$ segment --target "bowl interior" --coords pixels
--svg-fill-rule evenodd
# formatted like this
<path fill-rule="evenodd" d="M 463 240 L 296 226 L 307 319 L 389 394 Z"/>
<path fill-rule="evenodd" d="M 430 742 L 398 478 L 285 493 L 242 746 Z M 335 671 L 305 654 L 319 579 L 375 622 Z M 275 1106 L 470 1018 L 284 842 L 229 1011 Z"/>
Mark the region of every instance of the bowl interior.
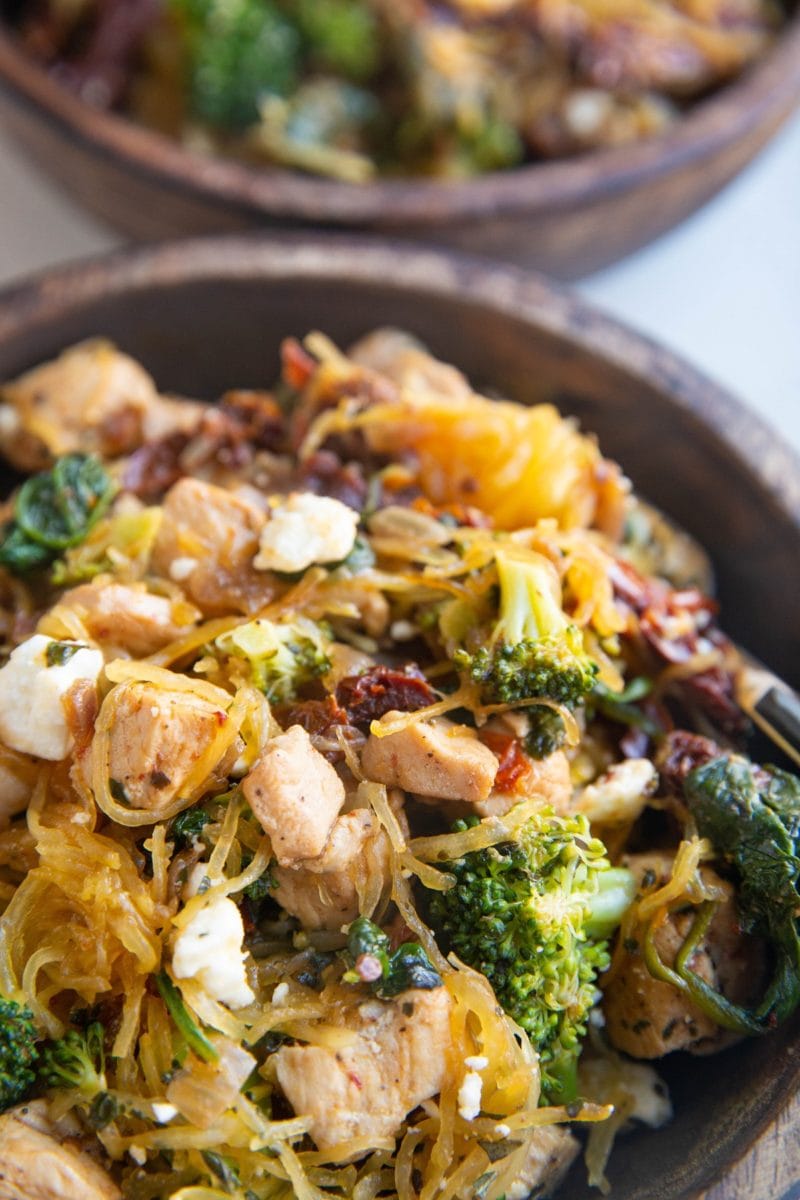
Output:
<path fill-rule="evenodd" d="M 784 599 L 800 592 L 800 506 L 765 477 L 797 468 L 793 459 L 749 417 L 686 367 L 574 302 L 568 295 L 503 269 L 448 261 L 445 256 L 334 243 L 260 243 L 240 241 L 147 252 L 80 271 L 65 271 L 0 299 L 0 379 L 6 379 L 86 336 L 105 335 L 147 365 L 161 388 L 212 399 L 230 386 L 267 386 L 276 377 L 280 339 L 319 328 L 343 345 L 377 325 L 392 324 L 415 332 L 440 356 L 461 366 L 477 383 L 520 400 L 553 399 L 597 433 L 604 450 L 621 461 L 638 489 L 690 529 L 710 551 L 717 570 L 726 629 L 788 678 L 800 681 L 800 635 Z M 640 1132 L 619 1142 L 612 1163 L 613 1200 L 679 1200 L 719 1177 L 797 1085 L 792 1055 L 800 1043 L 800 1029 L 790 1025 L 774 1035 L 711 1059 L 672 1056 L 665 1069 L 676 1103 L 676 1118 L 667 1132 Z M 566 1200 L 589 1196 L 582 1172 L 575 1171 L 561 1196 Z M 746 449 L 763 452 L 763 478 L 747 460 Z M 770 1198 L 756 1183 L 753 1200 Z M 739 437 L 744 450 L 739 455 L 730 444 Z"/>

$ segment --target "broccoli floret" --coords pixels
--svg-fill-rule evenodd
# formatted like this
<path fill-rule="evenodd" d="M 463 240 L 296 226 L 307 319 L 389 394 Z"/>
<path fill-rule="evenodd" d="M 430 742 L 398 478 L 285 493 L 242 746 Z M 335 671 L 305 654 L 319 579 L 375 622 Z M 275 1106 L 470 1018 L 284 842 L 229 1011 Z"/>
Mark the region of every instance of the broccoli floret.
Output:
<path fill-rule="evenodd" d="M 495 555 L 500 591 L 498 619 L 487 640 L 473 652 L 462 649 L 454 654 L 454 664 L 477 683 L 486 702 L 515 703 L 538 696 L 571 706 L 577 705 L 591 688 L 598 670 L 597 664 L 585 653 L 581 632 L 569 620 L 561 608 L 560 586 L 552 565 L 543 555 L 511 547 L 505 547 Z"/>
<path fill-rule="evenodd" d="M 0 997 L 0 1112 L 24 1100 L 35 1080 L 38 1051 L 36 1045 L 36 1031 L 33 1021 L 33 1013 L 13 1000 Z"/>
<path fill-rule="evenodd" d="M 585 816 L 559 817 L 547 809 L 531 816 L 512 841 L 469 853 L 443 866 L 457 880 L 451 890 L 431 893 L 428 907 L 432 926 L 450 951 L 486 976 L 504 1010 L 527 1032 L 540 1057 L 543 1101 L 564 1103 L 575 1098 L 577 1062 L 589 1012 L 599 995 L 594 981 L 610 962 L 605 939 L 631 902 L 635 891 L 629 871 L 611 869 L 602 842 L 592 837 Z M 456 823 L 461 831 L 478 821 Z"/>
<path fill-rule="evenodd" d="M 220 636 L 215 645 L 225 653 L 245 658 L 249 661 L 254 684 L 273 702 L 284 702 L 294 698 L 298 690 L 330 669 L 330 661 L 327 655 L 328 638 L 325 630 L 314 622 L 303 618 L 298 618 L 291 622 L 277 623 L 264 619 L 256 619 Z"/>
<path fill-rule="evenodd" d="M 300 65 L 301 37 L 295 25 L 269 0 L 170 0 L 170 7 L 184 30 L 188 54 L 189 105 L 196 116 L 214 125 L 233 130 L 244 129 L 258 120 L 260 99 L 267 94 L 286 96 L 296 86 Z"/>
<path fill-rule="evenodd" d="M 380 61 L 380 37 L 376 15 L 365 0 L 294 0 L 292 7 L 300 30 L 306 42 L 306 47 L 315 65 L 357 81 L 368 79 L 375 71 Z"/>
<path fill-rule="evenodd" d="M 62 1037 L 46 1045 L 42 1052 L 39 1075 L 41 1081 L 46 1087 L 76 1089 L 88 1100 L 107 1090 L 105 1075 L 104 1027 L 98 1022 L 93 1022 L 83 1033 L 72 1029 Z"/>
<path fill-rule="evenodd" d="M 525 739 L 525 750 L 533 759 L 542 759 L 560 749 L 566 740 L 566 730 L 563 719 L 557 710 L 544 705 L 532 706 L 528 711 L 530 727 Z"/>

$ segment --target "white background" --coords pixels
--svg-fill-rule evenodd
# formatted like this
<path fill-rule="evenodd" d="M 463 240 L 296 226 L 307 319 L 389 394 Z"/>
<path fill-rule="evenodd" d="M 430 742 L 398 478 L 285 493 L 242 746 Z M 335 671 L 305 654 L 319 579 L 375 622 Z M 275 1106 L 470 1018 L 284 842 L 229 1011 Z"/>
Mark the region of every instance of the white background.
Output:
<path fill-rule="evenodd" d="M 796 118 L 733 184 L 681 227 L 621 263 L 584 280 L 577 288 L 592 301 L 676 350 L 747 402 L 800 449 L 800 116 Z M 84 214 L 27 164 L 5 138 L 0 127 L 0 284 L 47 266 L 119 245 L 119 237 Z"/>

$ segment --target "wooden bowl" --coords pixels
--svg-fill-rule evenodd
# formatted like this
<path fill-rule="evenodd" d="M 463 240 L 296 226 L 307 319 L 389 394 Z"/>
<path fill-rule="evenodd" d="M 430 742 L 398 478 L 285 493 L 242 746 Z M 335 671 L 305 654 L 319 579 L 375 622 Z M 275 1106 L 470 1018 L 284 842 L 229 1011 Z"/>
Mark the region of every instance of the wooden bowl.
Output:
<path fill-rule="evenodd" d="M 679 359 L 599 314 L 556 286 L 506 267 L 376 240 L 287 236 L 279 240 L 251 237 L 180 243 L 129 252 L 51 273 L 0 295 L 0 381 L 90 335 L 106 335 L 147 365 L 162 388 L 213 398 L 229 386 L 265 386 L 276 377 L 280 339 L 319 327 L 342 344 L 380 324 L 394 324 L 418 334 L 438 355 L 465 368 L 473 379 L 524 402 L 548 396 L 598 434 L 605 451 L 621 460 L 639 490 L 691 530 L 711 552 L 717 570 L 726 629 L 795 683 L 800 681 L 800 629 L 788 598 L 800 595 L 800 461 L 758 419 Z M 800 1165 L 794 1111 L 779 1117 L 800 1081 L 800 1022 L 791 1022 L 769 1037 L 747 1042 L 713 1059 L 676 1055 L 663 1061 L 676 1106 L 675 1120 L 665 1131 L 637 1133 L 619 1142 L 611 1163 L 612 1200 L 768 1200 L 789 1199 Z M 576 1169 L 558 1200 L 587 1200 L 589 1192 L 581 1169 Z M 771 1129 L 737 1169 L 732 1166 L 768 1125 Z"/>
<path fill-rule="evenodd" d="M 11 36 L 0 32 L 0 96 L 4 97 L 2 120 L 35 160 L 93 212 L 127 234 L 143 240 L 265 226 L 361 229 L 398 237 L 412 237 L 545 270 L 558 278 L 570 279 L 600 267 L 645 244 L 689 215 L 741 170 L 784 120 L 800 97 L 800 11 L 765 58 L 735 82 L 697 106 L 667 134 L 639 144 L 563 161 L 531 165 L 462 182 L 390 181 L 354 185 L 191 154 L 176 143 L 114 115 L 94 110 L 61 88 L 20 50 Z"/>

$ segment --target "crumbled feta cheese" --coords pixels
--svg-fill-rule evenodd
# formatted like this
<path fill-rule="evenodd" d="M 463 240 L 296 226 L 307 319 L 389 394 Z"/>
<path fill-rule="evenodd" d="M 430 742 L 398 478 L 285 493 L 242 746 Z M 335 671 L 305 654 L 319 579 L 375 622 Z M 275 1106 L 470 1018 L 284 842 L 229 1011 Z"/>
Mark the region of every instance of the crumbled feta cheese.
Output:
<path fill-rule="evenodd" d="M 176 582 L 182 582 L 188 579 L 194 572 L 198 565 L 198 560 L 189 556 L 179 556 L 172 561 L 169 567 L 169 573 L 171 578 Z"/>
<path fill-rule="evenodd" d="M 166 1124 L 177 1115 L 178 1110 L 173 1104 L 162 1102 L 152 1102 L 152 1108 L 153 1116 L 159 1124 Z"/>
<path fill-rule="evenodd" d="M 261 531 L 259 552 L 253 564 L 256 569 L 295 572 L 303 570 L 315 563 L 326 563 L 339 561 L 347 557 L 355 543 L 359 514 L 338 500 L 309 493 L 294 493 L 272 509 L 271 518 Z"/>
<path fill-rule="evenodd" d="M 480 1071 L 484 1070 L 489 1064 L 488 1058 L 484 1056 L 476 1056 L 478 1055 L 465 1058 L 464 1063 L 470 1070 Z"/>
<path fill-rule="evenodd" d="M 42 759 L 57 761 L 66 757 L 72 748 L 73 740 L 68 726 L 64 698 L 78 681 L 88 681 L 95 684 L 104 667 L 102 652 L 74 642 L 59 642 L 38 633 L 20 644 L 11 654 L 8 662 L 0 671 L 0 739 L 6 746 Z M 63 663 L 47 664 L 47 648 L 56 644 L 77 647 Z"/>
<path fill-rule="evenodd" d="M 242 1007 L 254 1001 L 254 995 L 247 982 L 242 945 L 244 937 L 244 929 L 241 915 L 235 903 L 230 898 L 218 895 L 210 898 L 179 933 L 174 944 L 172 965 L 176 979 L 196 978 L 211 997 L 233 1008 Z"/>
<path fill-rule="evenodd" d="M 495 1134 L 500 1138 L 505 1138 L 509 1137 L 512 1131 L 508 1125 L 504 1124 L 499 1124 L 495 1126 Z"/>
<path fill-rule="evenodd" d="M 673 1113 L 671 1101 L 665 1086 L 654 1069 L 647 1064 L 625 1060 L 621 1082 L 633 1101 L 633 1108 L 629 1115 L 652 1128 L 660 1128 L 672 1118 Z"/>
<path fill-rule="evenodd" d="M 142 1166 L 147 1162 L 147 1155 L 146 1151 L 143 1147 L 133 1144 L 128 1147 L 128 1152 L 131 1158 L 137 1165 Z"/>
<path fill-rule="evenodd" d="M 281 982 L 274 989 L 271 999 L 271 1003 L 276 1006 L 281 1005 L 286 999 L 289 993 L 289 985 L 285 982 Z"/>
<path fill-rule="evenodd" d="M 613 109 L 613 101 L 607 93 L 599 89 L 576 89 L 568 98 L 564 107 L 565 122 L 571 134 L 578 139 L 587 139 L 592 137 L 610 117 Z"/>
<path fill-rule="evenodd" d="M 459 1114 L 465 1121 L 471 1121 L 478 1117 L 481 1110 L 482 1082 L 480 1075 L 474 1071 L 468 1071 L 465 1075 L 458 1093 L 457 1101 Z"/>

